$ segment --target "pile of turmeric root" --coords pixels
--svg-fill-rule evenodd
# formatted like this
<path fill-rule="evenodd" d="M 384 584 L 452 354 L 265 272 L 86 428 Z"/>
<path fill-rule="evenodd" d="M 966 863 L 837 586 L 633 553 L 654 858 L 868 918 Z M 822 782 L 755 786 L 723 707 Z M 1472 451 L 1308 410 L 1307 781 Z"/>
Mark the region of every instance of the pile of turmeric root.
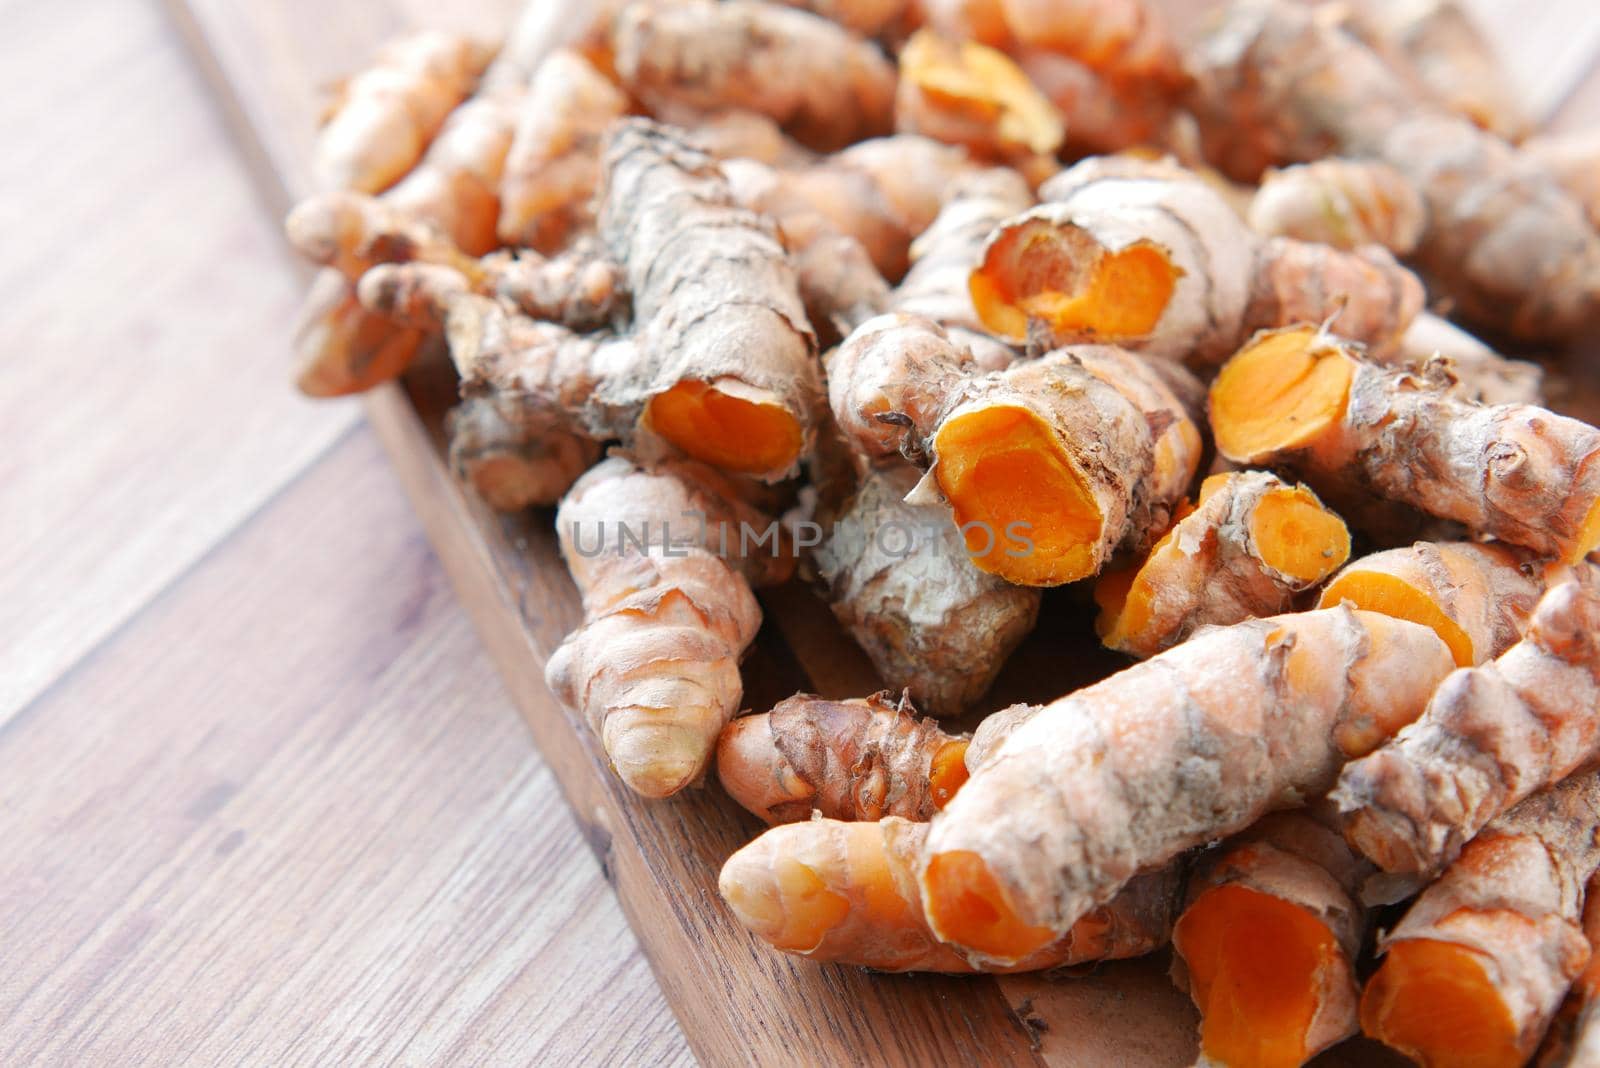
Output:
<path fill-rule="evenodd" d="M 1143 0 L 534 0 L 498 50 L 437 31 L 397 39 L 337 92 L 317 145 L 317 190 L 286 221 L 293 247 L 320 268 L 297 339 L 300 388 L 318 397 L 362 392 L 431 359 L 453 365 L 461 397 L 448 422 L 450 463 L 485 504 L 504 513 L 549 506 L 587 617 L 548 661 L 549 686 L 596 731 L 617 775 L 641 796 L 662 799 L 708 779 L 772 827 L 726 861 L 719 888 L 738 922 L 780 951 L 889 971 L 1016 972 L 1171 951 L 1173 977 L 1198 1006 L 1205 1064 L 1292 1066 L 1361 1031 L 1426 1065 L 1600 1064 L 1600 564 L 1600 430 L 1541 406 L 1542 367 L 1501 352 L 1550 352 L 1600 328 L 1600 136 L 1536 136 L 1481 37 L 1452 0 L 1238 0 L 1183 42 Z M 876 665 L 886 691 L 846 701 L 799 695 L 745 715 L 739 663 L 762 622 L 758 588 L 806 580 Z M 1036 622 L 1047 587 L 1063 596 L 1131 666 L 1052 702 L 987 711 L 983 695 Z"/>

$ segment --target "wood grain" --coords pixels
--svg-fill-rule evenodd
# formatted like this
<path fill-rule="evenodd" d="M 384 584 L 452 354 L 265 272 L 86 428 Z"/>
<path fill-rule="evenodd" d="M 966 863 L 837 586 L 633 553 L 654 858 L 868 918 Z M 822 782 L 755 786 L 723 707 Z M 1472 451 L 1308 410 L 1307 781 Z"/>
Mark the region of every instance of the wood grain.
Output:
<path fill-rule="evenodd" d="M 313 406 L 285 389 L 284 325 L 300 298 L 274 223 L 262 213 L 175 35 L 158 11 L 139 4 L 88 1 L 72 19 L 44 4 L 6 6 L 8 46 L 0 70 L 0 231 L 6 235 L 0 260 L 0 327 L 6 339 L 0 384 L 0 607 L 0 724 L 17 712 L 356 422 L 356 405 Z"/>
<path fill-rule="evenodd" d="M 587 1059 L 687 1063 L 686 1050 L 612 899 L 510 709 L 370 432 L 361 427 L 167 593 L 129 629 L 0 734 L 0 946 L 0 1065 L 334 1064 L 339 1063 L 526 1064 Z"/>
<path fill-rule="evenodd" d="M 663 804 L 642 803 L 617 785 L 587 727 L 553 701 L 541 682 L 543 660 L 580 617 L 574 592 L 559 563 L 546 514 L 504 520 L 463 495 L 440 461 L 439 419 L 453 392 L 448 378 L 422 375 L 371 396 L 367 411 L 392 457 L 433 542 L 594 848 L 697 1055 L 705 1063 L 921 1063 L 1179 1064 L 1193 1059 L 1193 1013 L 1160 974 L 1160 958 L 1108 967 L 1088 980 L 1057 982 L 1040 979 L 972 980 L 868 976 L 854 970 L 814 966 L 769 953 L 731 925 L 715 899 L 714 874 L 723 857 L 756 829 L 712 788 Z M 324 21 L 310 0 L 287 0 L 244 13 L 218 0 L 173 0 L 261 168 L 269 202 L 280 203 L 303 184 L 305 151 L 311 102 L 305 79 L 346 69 L 371 46 L 385 20 Z M 855 693 L 876 684 L 864 662 L 816 605 L 791 588 L 764 598 L 771 620 L 746 667 L 747 702 L 757 708 L 800 686 L 834 694 Z M 1065 592 L 1051 599 L 1062 625 L 1042 628 L 990 702 L 1058 694 L 1105 671 L 1106 659 L 1084 635 L 1083 613 Z M 1377 1064 L 1375 1050 L 1355 1043 L 1319 1061 L 1326 1064 Z M 486 8 L 471 3 L 463 17 L 475 23 Z"/>

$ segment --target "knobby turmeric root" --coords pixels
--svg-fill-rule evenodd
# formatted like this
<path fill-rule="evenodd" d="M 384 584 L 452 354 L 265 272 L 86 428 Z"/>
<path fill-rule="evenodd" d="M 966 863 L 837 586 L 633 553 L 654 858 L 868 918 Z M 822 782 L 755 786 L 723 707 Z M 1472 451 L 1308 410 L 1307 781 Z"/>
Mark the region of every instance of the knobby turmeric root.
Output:
<path fill-rule="evenodd" d="M 1360 1003 L 1363 1031 L 1424 1065 L 1513 1068 L 1530 1058 L 1569 986 L 1586 965 L 1590 951 L 1578 925 L 1585 883 L 1600 864 L 1600 840 L 1594 832 L 1596 811 L 1600 809 L 1600 773 L 1588 772 L 1530 797 L 1483 830 L 1435 884 L 1424 891 L 1398 926 L 1379 942 L 1385 962 L 1369 981 Z"/>
<path fill-rule="evenodd" d="M 392 321 L 365 308 L 346 279 L 335 270 L 320 271 L 303 304 L 293 343 L 296 361 L 295 384 L 300 391 L 310 397 L 332 397 L 361 392 L 400 375 L 413 361 L 426 339 L 422 331 L 396 327 Z"/>
<path fill-rule="evenodd" d="M 950 507 L 977 567 L 1023 585 L 1055 585 L 1098 573 L 1113 550 L 1124 544 L 1139 550 L 1166 528 L 1171 510 L 1183 496 L 1198 464 L 1200 439 L 1179 394 L 1193 386 L 1177 368 L 1159 370 L 1132 354 L 1107 346 L 1077 346 L 991 374 L 971 376 L 972 357 L 931 321 L 886 315 L 863 325 L 834 353 L 829 366 L 830 400 L 842 433 L 865 456 L 884 457 L 902 450 L 931 459 L 930 478 Z"/>
<path fill-rule="evenodd" d="M 595 439 L 562 423 L 545 420 L 496 396 L 469 397 L 451 410 L 446 421 L 449 461 L 456 475 L 495 510 L 510 513 L 557 503 L 582 473 L 598 460 L 601 449 Z"/>
<path fill-rule="evenodd" d="M 1432 515 L 1461 522 L 1474 531 L 1574 564 L 1600 544 L 1600 430 L 1531 405 L 1480 406 L 1449 396 L 1449 382 L 1379 367 L 1361 358 L 1357 349 L 1308 325 L 1260 334 L 1227 363 L 1210 388 L 1211 423 L 1219 453 L 1234 463 L 1283 465 L 1294 470 L 1336 508 L 1376 497 L 1408 503 Z"/>
<path fill-rule="evenodd" d="M 1449 651 L 1432 631 L 1413 623 L 1342 608 L 1279 616 L 1206 630 L 1179 646 L 1044 707 L 1023 722 L 986 758 L 933 825 L 919 872 L 928 922 L 938 938 L 968 952 L 974 960 L 999 964 L 1019 962 L 1063 935 L 1091 909 L 1110 900 L 1134 874 L 1168 862 L 1185 849 L 1243 830 L 1265 813 L 1327 790 L 1345 761 L 1369 752 L 1422 710 L 1431 691 L 1453 666 Z"/>
<path fill-rule="evenodd" d="M 908 698 L 885 691 L 860 700 L 834 701 L 807 694 L 791 696 L 766 713 L 736 718 L 723 729 L 718 745 L 717 766 L 719 780 L 735 801 L 771 825 L 809 819 L 814 811 L 832 820 L 876 820 L 891 816 L 926 822 L 947 803 L 967 777 L 965 737 L 947 734 L 932 720 L 920 719 Z"/>
<path fill-rule="evenodd" d="M 1585 211 L 1592 226 L 1600 232 L 1600 130 L 1590 127 L 1566 133 L 1544 134 L 1524 142 L 1520 150 L 1521 157 L 1533 168 L 1552 177 Z"/>
<path fill-rule="evenodd" d="M 987 328 L 1007 338 L 1023 338 L 1034 324 L 1058 343 L 1094 341 L 1120 344 L 1156 356 L 1212 366 L 1231 353 L 1256 329 L 1338 316 L 1340 330 L 1381 347 L 1392 345 L 1423 306 L 1423 289 L 1418 279 L 1375 245 L 1351 254 L 1324 246 L 1256 235 L 1205 181 L 1173 163 L 1120 157 L 1087 159 L 1045 183 L 1039 191 L 1045 203 L 1005 224 L 995 232 L 971 281 L 973 300 Z"/>
<path fill-rule="evenodd" d="M 1455 0 L 1360 0 L 1350 13 L 1348 26 L 1431 101 L 1508 141 L 1520 141 L 1533 126 L 1491 42 L 1485 37 L 1465 5 Z"/>
<path fill-rule="evenodd" d="M 991 168 L 953 179 L 944 206 L 911 245 L 911 267 L 891 295 L 887 310 L 931 319 L 972 352 L 982 370 L 1001 370 L 1016 359 L 1015 350 L 986 333 L 973 304 L 968 279 L 979 262 L 990 233 L 1000 222 L 1033 206 L 1033 196 L 1021 177 L 1007 168 Z"/>
<path fill-rule="evenodd" d="M 1359 988 L 1353 971 L 1365 928 L 1365 912 L 1356 895 L 1367 867 L 1329 827 L 1308 810 L 1271 814 L 1200 860 L 1188 878 L 1186 905 L 1173 931 L 1175 982 L 1190 995 L 1201 1012 L 1200 1043 L 1205 1062 L 1230 1068 L 1297 1068 L 1322 1050 L 1358 1032 Z"/>
<path fill-rule="evenodd" d="M 1332 579 L 1320 594 L 1319 608 L 1347 603 L 1356 608 L 1383 613 L 1429 626 L 1448 644 L 1459 668 L 1480 665 L 1503 654 L 1521 639 L 1525 625 L 1545 587 L 1548 569 L 1530 553 L 1503 545 L 1468 542 L 1418 542 L 1408 547 L 1381 551 L 1356 560 Z M 1553 569 L 1558 578 L 1563 569 Z"/>
<path fill-rule="evenodd" d="M 899 54 L 899 78 L 895 108 L 896 128 L 902 132 L 921 134 L 945 143 L 963 146 L 977 158 L 1011 165 L 1038 181 L 1059 169 L 1052 158 L 1064 139 L 1065 127 L 1054 106 L 1006 54 L 976 42 L 950 39 L 924 28 L 913 35 Z"/>
<path fill-rule="evenodd" d="M 639 0 L 622 11 L 612 35 L 616 70 L 623 86 L 657 117 L 693 126 L 695 118 L 735 107 L 772 117 L 800 142 L 818 151 L 835 151 L 862 139 L 891 132 L 896 75 L 894 66 L 878 48 L 831 22 L 802 11 L 746 0 Z"/>
<path fill-rule="evenodd" d="M 1450 393 L 1462 399 L 1486 405 L 1543 403 L 1543 369 L 1536 363 L 1504 357 L 1480 340 L 1446 320 L 1425 311 L 1416 317 L 1401 338 L 1395 355 L 1397 363 L 1424 371 L 1428 376 L 1449 382 Z"/>
<path fill-rule="evenodd" d="M 935 716 L 958 715 L 986 692 L 1012 652 L 1035 627 L 1041 598 L 1040 590 L 1012 584 L 975 566 L 968 556 L 966 542 L 943 505 L 906 502 L 922 473 L 908 464 L 866 470 L 853 493 L 828 525 L 826 539 L 813 553 L 812 564 L 835 616 L 871 659 L 881 679 L 891 687 L 908 691 L 919 707 Z"/>
<path fill-rule="evenodd" d="M 1381 245 L 1400 257 L 1415 250 L 1425 223 L 1425 208 L 1418 193 L 1401 173 L 1381 162 L 1332 158 L 1267 172 L 1251 203 L 1247 222 L 1259 233 L 1324 244 L 1351 252 L 1370 244 Z"/>
<path fill-rule="evenodd" d="M 1061 938 L 1006 966 L 975 959 L 938 941 L 923 918 L 916 878 L 917 861 L 928 833 L 928 825 L 891 816 L 875 822 L 846 822 L 822 819 L 773 827 L 728 858 L 719 877 L 719 891 L 742 925 L 776 948 L 821 962 L 842 962 L 890 972 L 925 971 L 953 973 L 1030 971 L 1143 955 L 1169 941 L 1181 872 L 1176 866 L 1138 877 L 1106 905 L 1089 913 Z"/>
<path fill-rule="evenodd" d="M 1048 49 L 1022 47 L 1013 49 L 1014 58 L 1033 84 L 1053 104 L 1065 126 L 1063 155 L 1069 159 L 1167 143 L 1174 124 L 1175 104 L 1172 87 L 1143 80 L 1113 80 L 1078 61 Z"/>
<path fill-rule="evenodd" d="M 381 49 L 372 67 L 342 83 L 337 98 L 329 107 L 316 144 L 312 165 L 317 187 L 376 193 L 388 188 L 414 167 L 448 115 L 472 89 L 490 58 L 490 52 L 466 37 L 427 30 L 398 38 Z"/>
<path fill-rule="evenodd" d="M 514 128 L 501 181 L 497 235 L 507 245 L 525 245 L 546 253 L 558 252 L 572 235 L 593 227 L 593 195 L 599 181 L 602 136 L 609 124 L 629 111 L 628 97 L 577 51 L 563 50 L 552 53 L 538 65 Z"/>
<path fill-rule="evenodd" d="M 1172 527 L 1136 569 L 1103 574 L 1094 593 L 1101 612 L 1095 626 L 1106 646 L 1139 657 L 1149 657 L 1184 640 L 1202 625 L 1224 625 L 1288 610 L 1295 595 L 1319 583 L 1347 560 L 1351 540 L 1343 522 L 1303 486 L 1289 485 L 1267 472 L 1244 472 L 1211 476 L 1201 486 L 1198 507 Z"/>
<path fill-rule="evenodd" d="M 1536 1062 L 1539 1068 L 1570 1068 L 1600 1062 L 1600 878 L 1592 876 L 1584 892 L 1584 909 L 1582 917 L 1582 931 L 1590 949 L 1588 964 L 1574 981 L 1551 1026 L 1542 1045 Z"/>
<path fill-rule="evenodd" d="M 550 657 L 545 675 L 553 692 L 593 726 L 620 778 L 634 791 L 651 798 L 667 797 L 702 777 L 723 726 L 737 713 L 742 692 L 737 662 L 757 632 L 761 616 L 750 585 L 781 581 L 791 572 L 793 560 L 773 546 L 749 550 L 740 529 L 764 530 L 770 520 L 742 499 L 732 483 L 705 465 L 683 461 L 646 468 L 625 457 L 613 457 L 590 469 L 570 490 L 557 513 L 557 528 L 564 558 L 583 597 L 585 621 Z"/>
<path fill-rule="evenodd" d="M 1386 871 L 1430 874 L 1445 866 L 1480 829 L 1515 803 L 1600 756 L 1600 725 L 1594 713 L 1600 706 L 1600 594 L 1591 582 L 1565 582 L 1546 592 L 1528 623 L 1525 637 L 1498 659 L 1478 667 L 1459 670 L 1443 682 L 1421 717 L 1379 750 L 1345 767 L 1333 796 L 1344 815 L 1345 833 L 1353 845 Z"/>
<path fill-rule="evenodd" d="M 1427 100 L 1357 38 L 1308 5 L 1279 0 L 1236 3 L 1188 57 L 1198 85 L 1188 102 L 1198 119 L 1206 156 L 1232 178 L 1252 181 L 1268 166 L 1315 160 L 1331 154 L 1385 162 L 1403 174 L 1424 198 L 1428 221 L 1416 253 L 1417 262 L 1467 318 L 1528 341 L 1562 341 L 1591 326 L 1600 312 L 1600 237 L 1580 207 L 1552 177 L 1529 165 L 1507 143 Z"/>
<path fill-rule="evenodd" d="M 612 127 L 605 150 L 599 231 L 613 258 L 624 267 L 635 314 L 636 366 L 606 378 L 604 404 L 639 413 L 639 422 L 690 456 L 723 468 L 775 480 L 794 472 L 813 435 L 813 407 L 821 401 L 820 371 L 794 271 L 767 221 L 735 205 L 727 182 L 713 161 L 666 128 L 641 119 Z"/>

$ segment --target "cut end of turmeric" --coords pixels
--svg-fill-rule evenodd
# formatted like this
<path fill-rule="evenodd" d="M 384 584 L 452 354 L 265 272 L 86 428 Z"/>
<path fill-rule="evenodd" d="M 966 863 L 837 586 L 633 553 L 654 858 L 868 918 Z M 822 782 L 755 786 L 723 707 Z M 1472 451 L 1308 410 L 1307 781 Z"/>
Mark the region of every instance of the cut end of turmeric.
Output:
<path fill-rule="evenodd" d="M 1262 497 L 1251 516 L 1250 535 L 1260 559 L 1269 567 L 1302 583 L 1313 584 L 1321 581 L 1344 564 L 1350 553 L 1350 536 L 1345 524 L 1337 515 L 1324 508 L 1315 496 L 1302 485 L 1270 491 Z"/>
<path fill-rule="evenodd" d="M 851 907 L 847 898 L 829 889 L 825 880 L 812 869 L 793 858 L 780 856 L 768 864 L 763 853 L 749 849 L 735 853 L 723 867 L 719 880 L 719 891 L 742 925 L 778 949 L 803 953 L 815 949 L 831 930 L 847 918 Z"/>
<path fill-rule="evenodd" d="M 1353 358 L 1336 345 L 1324 344 L 1314 327 L 1298 327 L 1261 334 L 1238 352 L 1222 369 L 1210 390 L 1211 423 L 1218 449 L 1226 458 L 1237 463 L 1255 463 L 1313 442 L 1343 417 L 1355 369 Z"/>
<path fill-rule="evenodd" d="M 1565 554 L 1563 562 L 1570 565 L 1576 565 L 1600 548 L 1600 500 L 1597 500 L 1590 508 L 1581 525 L 1578 534 L 1574 540 L 1572 550 Z"/>
<path fill-rule="evenodd" d="M 725 470 L 756 475 L 787 472 L 797 462 L 805 440 L 801 422 L 777 397 L 730 380 L 710 382 L 685 379 L 649 401 L 647 421 L 656 432 L 691 457 Z"/>
<path fill-rule="evenodd" d="M 1212 1062 L 1245 1068 L 1296 1068 L 1317 1051 L 1308 1048 L 1308 1039 L 1330 969 L 1350 969 L 1332 931 L 1311 912 L 1288 901 L 1238 884 L 1218 886 L 1201 895 L 1184 913 L 1174 930 L 1173 942 L 1188 971 L 1193 998 L 1202 1015 L 1201 1047 Z"/>
<path fill-rule="evenodd" d="M 986 143 L 972 144 L 971 148 L 1009 147 L 1047 155 L 1055 152 L 1064 138 L 1065 126 L 1058 111 L 1009 57 L 996 49 L 971 41 L 953 41 L 925 28 L 912 35 L 899 56 L 901 93 L 912 91 L 921 94 L 928 106 L 984 130 Z"/>
<path fill-rule="evenodd" d="M 1414 939 L 1391 944 L 1382 966 L 1369 982 L 1360 1003 L 1363 1032 L 1424 1065 L 1457 1068 L 1512 1068 L 1523 1063 L 1527 1052 L 1519 1049 L 1517 1025 L 1484 967 L 1482 955 L 1461 945 L 1428 939 Z"/>
<path fill-rule="evenodd" d="M 930 770 L 930 794 L 936 807 L 942 810 L 970 776 L 965 763 L 965 757 L 969 742 L 966 738 L 960 738 L 944 743 L 934 755 Z"/>
<path fill-rule="evenodd" d="M 975 566 L 1021 585 L 1044 586 L 1063 584 L 1093 574 L 1100 565 L 1103 516 L 1086 477 L 1047 424 L 1027 408 L 995 404 L 946 418 L 934 440 L 937 480 L 961 527 Z"/>
<path fill-rule="evenodd" d="M 1002 230 L 990 244 L 969 282 L 974 305 L 988 329 L 1014 339 L 1026 338 L 1030 321 L 1043 322 L 1061 342 L 1097 341 L 1111 343 L 1136 340 L 1152 334 L 1167 308 L 1182 272 L 1161 247 L 1143 240 L 1116 252 L 1108 251 L 1082 228 L 1041 218 L 1031 218 Z"/>
<path fill-rule="evenodd" d="M 1056 941 L 1057 935 L 1048 927 L 1030 926 L 1018 918 L 985 861 L 976 853 L 958 850 L 932 855 L 922 876 L 924 907 L 929 924 L 940 939 L 1003 962 L 1014 963 Z"/>
<path fill-rule="evenodd" d="M 1470 667 L 1478 662 L 1471 637 L 1424 591 L 1398 577 L 1380 572 L 1362 570 L 1359 562 L 1323 589 L 1317 608 L 1334 607 L 1344 602 L 1350 603 L 1352 607 L 1410 621 L 1430 628 L 1444 641 L 1458 667 Z"/>

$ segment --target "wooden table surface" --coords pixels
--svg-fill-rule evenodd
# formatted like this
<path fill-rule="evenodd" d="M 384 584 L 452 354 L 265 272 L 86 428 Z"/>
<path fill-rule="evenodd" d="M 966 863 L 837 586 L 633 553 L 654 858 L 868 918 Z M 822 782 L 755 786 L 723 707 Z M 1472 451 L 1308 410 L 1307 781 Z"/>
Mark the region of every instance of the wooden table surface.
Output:
<path fill-rule="evenodd" d="M 287 329 L 304 279 L 282 249 L 273 204 L 254 180 L 169 10 L 150 0 L 0 0 L 6 35 L 0 54 L 0 500 L 0 1065 L 689 1063 L 692 1058 L 609 888 L 461 611 L 357 405 L 301 401 L 286 385 Z M 1530 94 L 1570 124 L 1600 121 L 1600 76 L 1592 73 L 1600 22 L 1583 4 L 1488 5 Z"/>

